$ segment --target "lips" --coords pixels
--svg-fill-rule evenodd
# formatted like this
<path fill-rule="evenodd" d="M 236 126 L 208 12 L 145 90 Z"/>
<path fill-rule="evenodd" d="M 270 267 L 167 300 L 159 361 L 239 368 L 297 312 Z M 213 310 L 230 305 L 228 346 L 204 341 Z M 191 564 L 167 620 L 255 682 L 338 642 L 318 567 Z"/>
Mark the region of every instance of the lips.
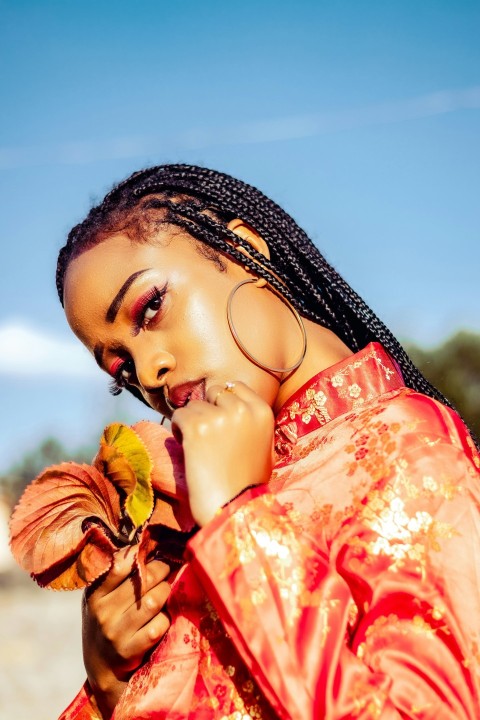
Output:
<path fill-rule="evenodd" d="M 185 406 L 190 400 L 205 400 L 205 380 L 193 381 L 176 386 L 168 392 L 168 403 L 177 408 Z"/>

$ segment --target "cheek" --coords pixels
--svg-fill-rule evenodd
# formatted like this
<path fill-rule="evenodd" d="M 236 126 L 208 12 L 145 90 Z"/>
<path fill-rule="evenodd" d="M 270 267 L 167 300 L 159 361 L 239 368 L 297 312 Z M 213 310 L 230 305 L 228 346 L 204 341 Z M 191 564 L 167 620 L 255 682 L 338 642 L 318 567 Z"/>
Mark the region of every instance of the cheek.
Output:
<path fill-rule="evenodd" d="M 191 295 L 182 313 L 182 322 L 179 329 L 183 346 L 197 358 L 208 356 L 209 362 L 215 365 L 232 349 L 232 339 L 228 327 L 226 316 L 226 302 L 222 297 L 213 299 L 199 293 Z"/>
<path fill-rule="evenodd" d="M 282 367 L 281 353 L 282 337 L 284 330 L 284 304 L 266 288 L 258 288 L 253 284 L 248 284 L 240 287 L 234 294 L 231 305 L 231 322 L 240 340 L 245 346 L 249 353 L 267 366 L 276 367 Z"/>

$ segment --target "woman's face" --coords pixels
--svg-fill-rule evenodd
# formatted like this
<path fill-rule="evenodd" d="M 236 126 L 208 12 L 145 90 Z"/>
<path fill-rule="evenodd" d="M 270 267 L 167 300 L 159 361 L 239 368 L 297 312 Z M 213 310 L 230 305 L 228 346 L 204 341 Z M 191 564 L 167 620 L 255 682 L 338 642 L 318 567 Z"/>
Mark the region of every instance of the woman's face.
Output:
<path fill-rule="evenodd" d="M 225 272 L 201 254 L 194 240 L 179 231 L 173 232 L 164 228 L 151 243 L 140 244 L 119 233 L 83 253 L 69 264 L 65 280 L 64 303 L 68 321 L 73 331 L 92 353 L 100 366 L 120 384 L 131 384 L 137 387 L 149 404 L 164 414 L 170 414 L 163 398 L 165 394 L 173 406 L 182 406 L 191 399 L 204 399 L 207 387 L 229 381 L 244 381 L 274 408 L 279 386 L 278 378 L 256 366 L 238 348 L 229 329 L 226 314 L 227 299 L 237 282 L 252 277 L 241 265 L 227 259 Z M 286 308 L 269 291 L 256 288 L 253 283 L 241 287 L 235 297 L 234 318 L 240 337 L 252 354 L 271 366 L 282 367 L 290 359 L 283 346 L 281 326 Z"/>

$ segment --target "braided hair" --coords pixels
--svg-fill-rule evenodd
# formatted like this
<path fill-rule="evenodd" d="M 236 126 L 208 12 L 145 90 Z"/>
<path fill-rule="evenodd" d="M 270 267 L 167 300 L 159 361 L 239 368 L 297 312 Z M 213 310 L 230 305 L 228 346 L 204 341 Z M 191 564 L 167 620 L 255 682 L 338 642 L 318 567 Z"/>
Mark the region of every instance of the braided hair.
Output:
<path fill-rule="evenodd" d="M 423 375 L 414 365 L 394 335 L 326 260 L 307 235 L 284 210 L 254 187 L 223 173 L 202 167 L 179 164 L 166 164 L 136 172 L 112 189 L 98 206 L 92 208 L 85 220 L 72 229 L 64 246 L 59 253 L 56 278 L 57 290 L 62 306 L 65 274 L 70 261 L 86 250 L 117 232 L 124 232 L 137 241 L 146 241 L 162 225 L 177 226 L 202 243 L 203 252 L 222 268 L 221 252 L 226 254 L 264 279 L 290 301 L 303 316 L 330 329 L 354 351 L 358 351 L 371 341 L 379 341 L 399 365 L 406 385 L 451 407 L 450 403 Z M 226 227 L 228 221 L 238 217 L 252 226 L 268 244 L 272 258 L 268 260 L 247 242 Z M 139 399 L 143 399 L 134 388 L 129 388 Z M 248 252 L 248 258 L 241 251 L 242 247 Z"/>

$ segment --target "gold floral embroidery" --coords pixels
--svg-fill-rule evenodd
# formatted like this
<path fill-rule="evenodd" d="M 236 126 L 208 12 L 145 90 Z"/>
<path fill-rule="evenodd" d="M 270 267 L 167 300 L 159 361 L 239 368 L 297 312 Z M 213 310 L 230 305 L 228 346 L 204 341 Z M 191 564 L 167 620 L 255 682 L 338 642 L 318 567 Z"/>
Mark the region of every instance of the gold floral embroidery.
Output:
<path fill-rule="evenodd" d="M 383 373 L 388 382 L 396 373 L 396 371 L 386 365 L 382 358 L 374 346 L 373 346 L 369 352 L 363 352 L 360 356 L 357 353 L 355 361 L 348 364 L 341 370 L 336 372 L 329 380 L 333 387 L 342 387 L 346 377 L 362 367 L 366 363 L 370 360 L 374 360 L 377 366 Z"/>
<path fill-rule="evenodd" d="M 229 719 L 238 717 L 244 720 L 257 720 L 273 718 L 273 713 L 267 703 L 261 695 L 255 682 L 231 645 L 227 634 L 217 612 L 210 601 L 206 600 L 204 605 L 205 611 L 200 627 L 200 647 L 201 655 L 199 663 L 199 672 L 202 678 L 208 682 L 208 686 L 214 690 L 214 695 L 201 695 L 194 697 L 191 711 L 200 711 L 208 707 L 215 711 L 214 717 Z"/>
<path fill-rule="evenodd" d="M 410 710 L 410 714 L 420 717 L 422 717 L 424 712 L 432 707 L 432 703 L 426 703 L 426 704 L 419 706 L 421 705 L 416 705 L 412 704 Z"/>
<path fill-rule="evenodd" d="M 313 417 L 317 418 L 322 425 L 331 420 L 330 414 L 325 406 L 327 401 L 327 397 L 323 391 L 316 392 L 312 387 L 305 392 L 305 401 L 301 404 L 298 402 L 293 402 L 290 407 L 289 415 L 292 420 L 300 415 L 302 422 L 308 425 Z"/>
<path fill-rule="evenodd" d="M 356 383 L 354 383 L 348 387 L 348 393 L 350 397 L 355 398 L 355 399 L 359 397 L 362 391 L 361 387 Z"/>
<path fill-rule="evenodd" d="M 364 470 L 370 477 L 373 482 L 381 479 L 390 473 L 391 462 L 390 458 L 398 446 L 395 437 L 401 428 L 400 423 L 396 422 L 387 424 L 377 417 L 385 408 L 373 408 L 358 414 L 358 424 L 361 430 L 355 431 L 352 437 L 352 442 L 346 445 L 345 452 L 349 455 L 353 455 L 353 459 L 348 463 L 346 469 L 347 475 L 352 476 L 360 469 Z"/>
<path fill-rule="evenodd" d="M 470 658 L 463 661 L 464 667 L 468 668 L 475 667 L 477 673 L 480 675 L 480 641 L 474 640 L 476 641 L 472 641 L 470 651 Z"/>
<path fill-rule="evenodd" d="M 358 620 L 359 616 L 359 610 L 356 604 L 352 601 L 348 607 L 348 624 L 350 631 L 355 626 Z"/>
<path fill-rule="evenodd" d="M 312 379 L 311 386 L 304 390 L 279 413 L 275 435 L 275 448 L 278 455 L 288 459 L 291 454 L 291 446 L 296 444 L 297 439 L 319 426 L 323 426 L 334 418 L 349 411 L 361 408 L 364 404 L 380 394 L 403 386 L 402 378 L 390 364 L 391 360 L 383 349 L 377 344 L 373 343 L 355 356 L 355 360 L 341 363 L 334 369 L 324 371 Z"/>
<path fill-rule="evenodd" d="M 303 518 L 297 511 L 290 510 L 284 506 L 284 514 L 259 512 L 258 503 L 270 506 L 275 500 L 270 496 L 264 495 L 256 498 L 255 504 L 237 510 L 232 516 L 232 528 L 224 534 L 225 543 L 229 550 L 222 575 L 229 577 L 240 565 L 245 568 L 245 576 L 249 585 L 249 593 L 238 600 L 246 623 L 255 616 L 251 611 L 253 607 L 264 604 L 268 599 L 267 590 L 270 581 L 274 584 L 282 598 L 288 606 L 288 623 L 292 626 L 304 607 L 319 606 L 321 602 L 326 602 L 325 610 L 335 602 L 323 599 L 319 586 L 318 575 L 322 567 L 317 551 L 307 544 L 301 542 L 298 522 Z M 259 561 L 259 549 L 270 560 L 263 566 Z"/>
<path fill-rule="evenodd" d="M 407 478 L 400 474 L 383 488 L 372 490 L 367 496 L 366 502 L 360 512 L 360 519 L 377 535 L 374 539 L 366 541 L 357 537 L 351 539 L 350 545 L 366 549 L 367 557 L 366 562 L 370 562 L 368 556 L 382 556 L 391 558 L 390 570 L 396 571 L 403 567 L 406 561 L 413 561 L 421 575 L 425 577 L 428 554 L 430 550 L 437 552 L 441 550 L 440 539 L 448 539 L 459 534 L 451 524 L 434 520 L 429 512 L 418 510 L 412 515 L 408 514 L 402 491 L 402 483 L 407 496 L 412 496 L 413 487 L 417 497 L 422 491 L 410 483 Z M 424 493 L 431 493 L 428 488 Z"/>
<path fill-rule="evenodd" d="M 349 693 L 349 697 L 353 702 L 354 705 L 352 717 L 355 718 L 360 716 L 366 720 L 378 720 L 381 716 L 387 697 L 385 691 L 377 687 L 376 681 L 373 677 L 369 679 L 359 679 L 353 682 Z"/>
<path fill-rule="evenodd" d="M 445 613 L 445 609 L 442 607 L 434 605 L 432 609 L 432 616 L 433 620 L 438 621 L 442 619 L 443 619 Z"/>
<path fill-rule="evenodd" d="M 388 631 L 392 629 L 404 636 L 412 634 L 432 638 L 439 634 L 444 636 L 450 634 L 449 628 L 435 619 L 435 608 L 426 608 L 423 614 L 416 614 L 409 618 L 403 618 L 394 613 L 379 616 L 372 621 L 365 631 L 365 640 L 359 644 L 356 650 L 357 657 L 365 661 L 375 669 L 376 665 L 373 657 L 367 657 L 368 650 L 373 646 L 374 652 L 389 646 L 390 641 Z"/>

